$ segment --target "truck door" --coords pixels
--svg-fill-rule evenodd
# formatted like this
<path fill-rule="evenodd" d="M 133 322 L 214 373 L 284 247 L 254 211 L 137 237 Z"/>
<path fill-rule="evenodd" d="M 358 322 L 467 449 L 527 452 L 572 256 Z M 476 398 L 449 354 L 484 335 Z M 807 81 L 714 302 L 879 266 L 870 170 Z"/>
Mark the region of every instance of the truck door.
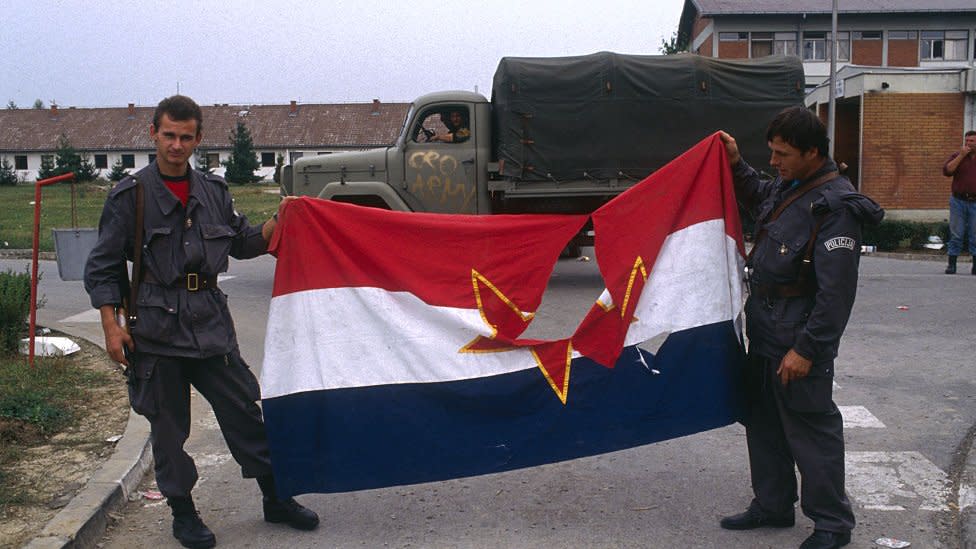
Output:
<path fill-rule="evenodd" d="M 414 127 L 410 128 L 404 150 L 404 170 L 407 192 L 414 196 L 422 206 L 424 211 L 442 213 L 477 213 L 476 160 L 475 135 L 471 126 L 472 114 L 469 106 L 462 104 L 444 104 L 427 108 L 415 119 Z"/>

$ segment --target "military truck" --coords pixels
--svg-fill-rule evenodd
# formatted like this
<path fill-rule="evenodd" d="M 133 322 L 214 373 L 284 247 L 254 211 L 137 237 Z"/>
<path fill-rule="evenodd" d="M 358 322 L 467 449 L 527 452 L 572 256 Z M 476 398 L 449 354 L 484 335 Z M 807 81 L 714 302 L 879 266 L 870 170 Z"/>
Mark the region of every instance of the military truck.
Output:
<path fill-rule="evenodd" d="M 490 101 L 480 94 L 463 91 L 436 92 L 419 97 L 411 105 L 396 143 L 381 149 L 301 158 L 282 172 L 283 193 L 310 196 L 394 210 L 462 214 L 537 213 L 590 213 L 718 129 L 733 133 L 744 156 L 757 164 L 768 156 L 764 126 L 781 108 L 803 104 L 804 74 L 799 58 L 776 56 L 745 60 L 724 60 L 688 54 L 669 56 L 637 56 L 603 52 L 584 56 L 553 58 L 502 58 L 495 73 Z M 592 242 L 592 231 L 584 230 L 570 246 L 571 253 Z"/>

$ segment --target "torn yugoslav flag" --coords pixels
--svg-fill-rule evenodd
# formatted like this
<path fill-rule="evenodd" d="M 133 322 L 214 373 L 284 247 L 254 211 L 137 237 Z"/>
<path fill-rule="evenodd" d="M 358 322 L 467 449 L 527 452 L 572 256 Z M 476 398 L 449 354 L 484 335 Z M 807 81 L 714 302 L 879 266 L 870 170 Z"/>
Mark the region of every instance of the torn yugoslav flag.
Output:
<path fill-rule="evenodd" d="M 508 470 L 617 450 L 727 425 L 741 416 L 739 382 L 742 352 L 737 323 L 743 300 L 741 276 L 743 250 L 729 167 L 719 138 L 712 136 L 589 216 L 519 215 L 472 216 L 392 212 L 304 198 L 290 204 L 271 248 L 278 258 L 261 375 L 263 406 L 278 489 L 282 496 L 311 492 L 338 492 L 446 479 Z M 559 253 L 591 216 L 596 230 L 595 254 L 607 288 L 574 332 L 555 342 L 520 339 L 536 312 Z M 670 334 L 654 355 L 635 346 L 659 334 Z"/>

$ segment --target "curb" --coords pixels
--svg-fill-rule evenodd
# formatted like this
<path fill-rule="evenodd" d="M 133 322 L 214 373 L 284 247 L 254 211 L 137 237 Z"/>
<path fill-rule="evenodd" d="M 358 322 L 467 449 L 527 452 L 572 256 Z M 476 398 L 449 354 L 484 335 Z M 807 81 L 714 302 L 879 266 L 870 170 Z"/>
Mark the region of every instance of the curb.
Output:
<path fill-rule="evenodd" d="M 47 523 L 41 532 L 26 545 L 25 549 L 93 548 L 102 537 L 110 520 L 110 514 L 124 506 L 149 469 L 152 462 L 148 422 L 130 410 L 129 419 L 123 435 L 110 458 L 97 470 L 82 490 L 72 498 L 68 505 Z"/>
<path fill-rule="evenodd" d="M 88 549 L 96 547 L 111 520 L 110 514 L 122 508 L 135 491 L 152 464 L 149 422 L 130 408 L 128 421 L 122 437 L 117 444 L 112 454 L 95 472 L 81 491 L 76 494 L 64 508 L 59 511 L 29 543 L 23 549 Z M 103 344 L 92 342 L 102 348 Z"/>
<path fill-rule="evenodd" d="M 972 450 L 972 440 L 971 444 L 960 478 L 957 501 L 960 525 L 960 540 L 962 549 L 976 549 L 976 454 Z"/>

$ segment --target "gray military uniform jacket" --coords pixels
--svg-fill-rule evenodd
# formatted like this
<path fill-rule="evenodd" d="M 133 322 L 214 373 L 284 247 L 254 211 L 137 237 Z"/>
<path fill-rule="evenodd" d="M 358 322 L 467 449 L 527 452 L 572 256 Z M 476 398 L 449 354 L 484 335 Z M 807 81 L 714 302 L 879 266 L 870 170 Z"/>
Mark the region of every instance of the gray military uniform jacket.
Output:
<path fill-rule="evenodd" d="M 775 208 L 802 185 L 793 186 L 779 177 L 772 181 L 764 180 L 743 160 L 733 167 L 737 200 L 756 219 L 756 234 L 761 227 L 766 229 L 766 236 L 755 243 L 756 249 L 751 259 L 750 294 L 746 304 L 746 327 L 751 352 L 777 360 L 791 349 L 814 363 L 814 370 L 823 370 L 821 374 L 832 375 L 831 368 L 855 299 L 863 224 L 878 224 L 884 216 L 884 210 L 870 198 L 857 193 L 846 177 L 838 176 L 807 192 L 787 207 L 775 221 L 768 221 Z M 819 221 L 812 255 L 811 290 L 806 296 L 778 297 L 768 289 L 797 283 L 808 243 Z M 809 182 L 838 169 L 829 158 L 822 168 L 810 176 Z"/>
<path fill-rule="evenodd" d="M 221 177 L 189 169 L 189 197 L 185 208 L 177 197 L 166 187 L 154 162 L 135 174 L 120 181 L 108 195 L 100 218 L 98 240 L 87 261 L 84 278 L 86 290 L 95 309 L 107 304 L 119 305 L 126 290 L 125 261 L 134 258 L 136 180 L 145 187 L 142 266 L 148 278 L 139 288 L 137 313 L 138 321 L 131 331 L 138 352 L 167 356 L 203 358 L 229 353 L 237 348 L 236 334 L 228 308 L 226 295 L 216 287 L 189 291 L 183 277 L 188 273 L 214 276 L 228 269 L 228 255 L 242 260 L 266 253 L 267 244 L 261 235 L 261 227 L 250 227 L 245 217 L 236 212 L 226 183 Z"/>

